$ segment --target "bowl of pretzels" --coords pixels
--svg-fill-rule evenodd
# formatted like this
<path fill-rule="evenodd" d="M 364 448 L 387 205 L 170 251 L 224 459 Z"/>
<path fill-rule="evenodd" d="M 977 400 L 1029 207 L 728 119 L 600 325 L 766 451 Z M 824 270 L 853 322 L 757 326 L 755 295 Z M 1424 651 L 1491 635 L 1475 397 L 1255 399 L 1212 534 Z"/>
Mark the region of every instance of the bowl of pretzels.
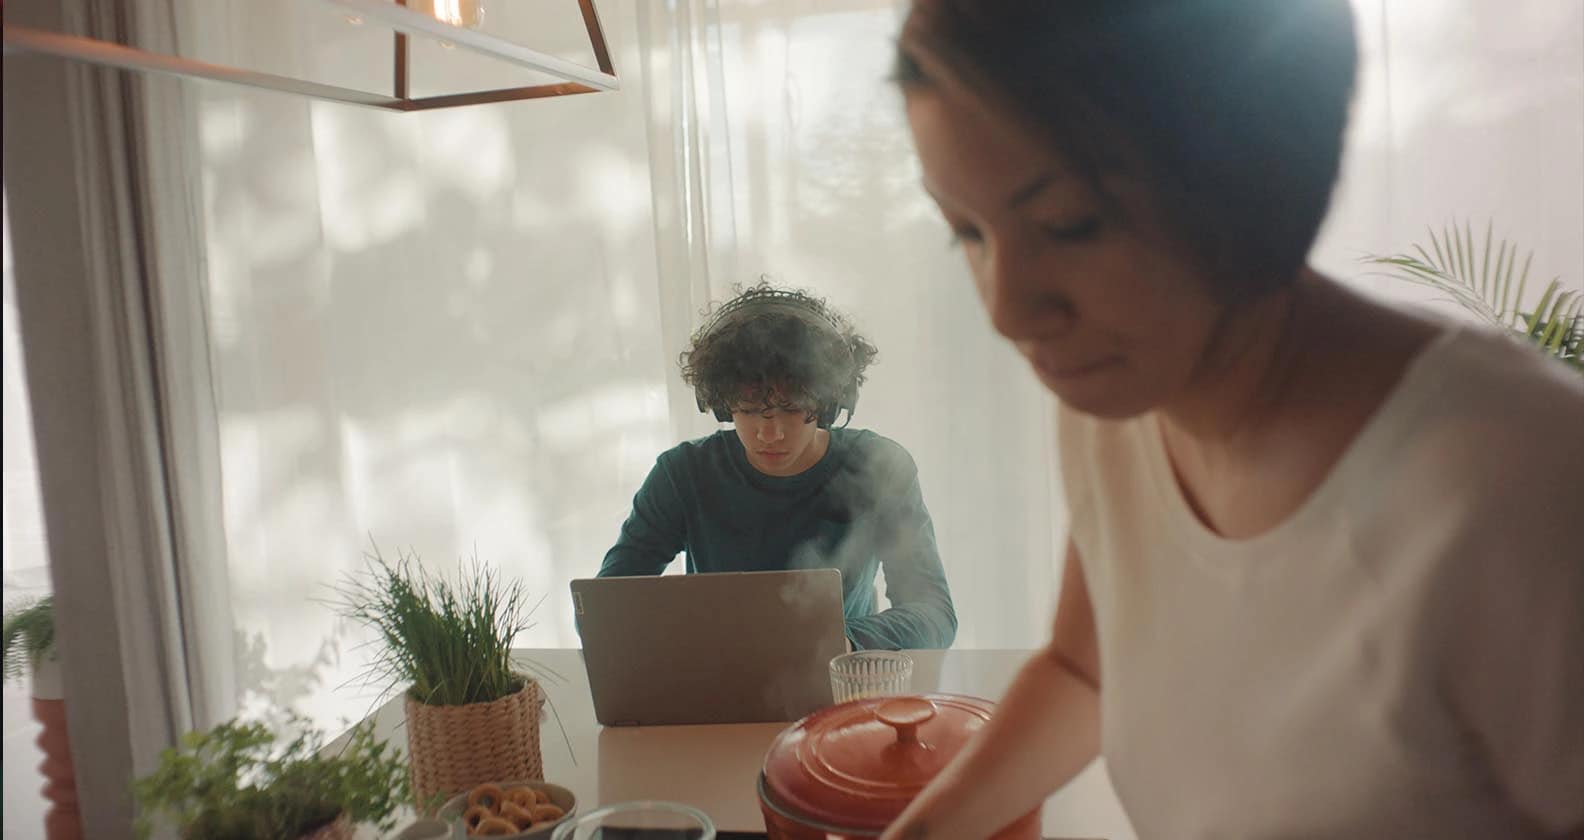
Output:
<path fill-rule="evenodd" d="M 454 797 L 441 807 L 437 815 L 440 819 L 462 828 L 465 837 L 520 838 L 546 838 L 554 826 L 575 811 L 575 796 L 571 791 L 561 786 L 541 781 L 514 781 L 482 784 Z"/>

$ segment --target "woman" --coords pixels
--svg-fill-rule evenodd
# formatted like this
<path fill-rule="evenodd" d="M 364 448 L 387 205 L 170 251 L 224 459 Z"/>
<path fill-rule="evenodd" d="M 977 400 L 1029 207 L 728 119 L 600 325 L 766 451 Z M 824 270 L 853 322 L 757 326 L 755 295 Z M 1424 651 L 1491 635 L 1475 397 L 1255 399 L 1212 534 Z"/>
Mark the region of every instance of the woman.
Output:
<path fill-rule="evenodd" d="M 926 186 L 960 242 L 990 319 L 1061 401 L 1060 448 L 1072 527 L 1052 641 L 1022 669 L 990 725 L 897 820 L 886 838 L 979 838 L 1031 810 L 1100 753 L 1141 837 L 1551 837 L 1584 831 L 1584 390 L 1575 372 L 1494 333 L 1434 321 L 1363 299 L 1305 264 L 1336 178 L 1357 57 L 1347 0 L 1002 0 L 917 0 L 901 35 L 899 73 Z"/>

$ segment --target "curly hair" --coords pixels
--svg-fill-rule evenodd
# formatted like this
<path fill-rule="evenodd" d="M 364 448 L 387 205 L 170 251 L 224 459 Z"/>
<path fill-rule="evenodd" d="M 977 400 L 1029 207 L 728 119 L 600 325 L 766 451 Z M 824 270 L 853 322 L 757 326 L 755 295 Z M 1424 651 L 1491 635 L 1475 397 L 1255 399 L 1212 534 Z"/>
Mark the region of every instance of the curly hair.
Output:
<path fill-rule="evenodd" d="M 809 421 L 838 404 L 851 383 L 863 384 L 866 370 L 878 353 L 873 344 L 857 333 L 847 319 L 827 306 L 825 300 L 799 290 L 776 288 L 762 281 L 717 307 L 699 330 L 692 335 L 689 348 L 679 356 L 683 379 L 694 388 L 701 406 L 725 411 L 744 404 L 762 404 L 765 409 L 803 409 Z"/>

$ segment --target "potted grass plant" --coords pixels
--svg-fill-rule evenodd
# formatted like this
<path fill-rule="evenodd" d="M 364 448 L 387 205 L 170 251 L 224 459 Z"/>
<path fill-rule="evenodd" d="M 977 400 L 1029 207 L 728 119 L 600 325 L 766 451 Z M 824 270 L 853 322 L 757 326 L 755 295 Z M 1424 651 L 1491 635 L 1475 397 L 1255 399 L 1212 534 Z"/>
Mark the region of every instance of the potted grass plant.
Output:
<path fill-rule="evenodd" d="M 3 619 L 3 672 L 6 679 L 18 679 L 31 674 L 31 701 L 33 716 L 42 728 L 36 742 L 44 757 L 39 769 L 45 780 L 43 793 L 50 806 L 44 816 L 45 837 L 49 840 L 78 840 L 82 833 L 67 726 L 64 693 L 59 660 L 56 654 L 52 595 L 39 599 L 22 602 L 6 610 Z"/>
<path fill-rule="evenodd" d="M 139 838 L 147 838 L 159 826 L 171 826 L 182 840 L 352 840 L 356 824 L 370 823 L 383 833 L 393 827 L 399 807 L 409 799 L 407 767 L 395 750 L 374 737 L 372 721 L 355 726 L 338 749 L 325 750 L 322 735 L 299 717 L 290 717 L 287 728 L 299 733 L 282 747 L 265 724 L 230 721 L 205 732 L 188 733 L 178 747 L 165 750 L 155 771 L 134 783 L 133 792 L 141 809 L 135 825 Z"/>
<path fill-rule="evenodd" d="M 1493 238 L 1493 225 L 1488 222 L 1481 242 L 1466 220 L 1461 229 L 1455 224 L 1427 232 L 1428 244 L 1413 244 L 1409 252 L 1365 256 L 1362 262 L 1380 267 L 1378 274 L 1430 288 L 1485 322 L 1503 329 L 1584 375 L 1584 292 L 1565 288 L 1560 278 L 1553 278 L 1540 287 L 1537 300 L 1527 295 L 1532 252 L 1521 252 L 1510 240 Z"/>
<path fill-rule="evenodd" d="M 363 571 L 338 586 L 338 612 L 374 631 L 374 656 L 366 677 L 389 691 L 402 688 L 413 792 L 418 803 L 434 803 L 487 782 L 544 778 L 540 739 L 540 712 L 545 697 L 535 676 L 514 666 L 510 648 L 518 633 L 527 628 L 527 596 L 519 581 L 510 581 L 474 561 L 452 582 L 425 571 L 413 552 L 400 553 L 393 563 L 383 558 L 375 548 Z"/>

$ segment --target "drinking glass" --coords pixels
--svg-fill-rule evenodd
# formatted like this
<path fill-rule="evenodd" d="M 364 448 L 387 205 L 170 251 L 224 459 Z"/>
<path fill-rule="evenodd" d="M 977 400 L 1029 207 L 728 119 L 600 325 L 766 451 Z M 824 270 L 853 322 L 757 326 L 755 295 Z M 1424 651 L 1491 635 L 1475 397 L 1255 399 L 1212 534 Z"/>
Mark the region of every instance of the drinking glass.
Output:
<path fill-rule="evenodd" d="M 830 663 L 833 698 L 836 703 L 863 698 L 904 694 L 909 691 L 913 666 L 911 658 L 904 653 L 893 651 L 859 651 L 836 656 Z"/>

